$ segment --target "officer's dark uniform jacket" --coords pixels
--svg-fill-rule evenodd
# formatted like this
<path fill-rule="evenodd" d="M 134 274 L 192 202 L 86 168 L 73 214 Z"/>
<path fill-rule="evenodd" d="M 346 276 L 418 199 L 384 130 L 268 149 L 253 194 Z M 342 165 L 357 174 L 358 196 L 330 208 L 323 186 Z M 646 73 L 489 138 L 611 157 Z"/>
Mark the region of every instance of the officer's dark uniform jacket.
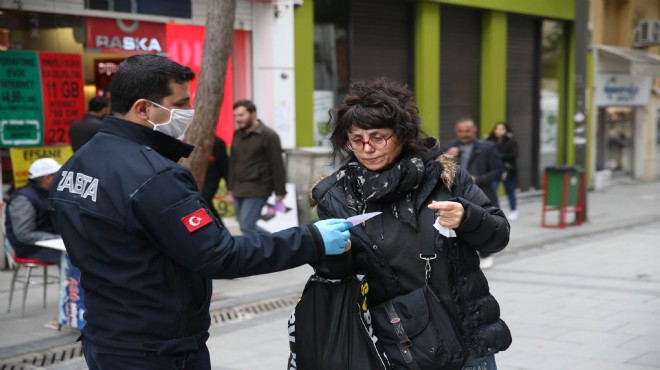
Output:
<path fill-rule="evenodd" d="M 23 196 L 27 198 L 34 208 L 36 212 L 35 229 L 39 231 L 47 232 L 53 234 L 57 234 L 52 224 L 51 214 L 48 208 L 48 191 L 31 179 L 30 178 L 27 185 L 16 190 L 7 203 L 7 209 L 16 197 Z M 5 226 L 7 238 L 14 249 L 16 256 L 38 258 L 38 252 L 42 247 L 22 242 L 17 238 L 12 222 L 11 218 L 8 214 L 5 218 Z"/>
<path fill-rule="evenodd" d="M 500 251 L 507 245 L 509 238 L 509 225 L 501 210 L 491 206 L 489 200 L 472 181 L 468 173 L 447 156 L 438 157 L 442 165 L 440 178 L 425 178 L 423 184 L 414 195 L 424 201 L 424 207 L 433 200 L 440 201 L 451 200 L 461 203 L 465 209 L 464 220 L 456 230 L 457 238 L 446 238 L 434 230 L 437 258 L 433 260 L 430 285 L 448 308 L 461 329 L 466 343 L 475 358 L 507 349 L 511 342 L 511 334 L 506 324 L 500 318 L 500 308 L 494 297 L 490 294 L 487 281 L 479 266 L 477 251 L 493 253 Z M 351 230 L 352 250 L 344 255 L 326 257 L 323 263 L 314 265 L 317 273 L 335 278 L 343 277 L 348 273 L 364 274 L 369 284 L 368 300 L 369 306 L 374 306 L 394 297 L 412 291 L 424 284 L 424 261 L 419 258 L 420 234 L 410 226 L 395 218 L 389 208 L 389 203 L 367 202 L 366 212 L 383 211 L 382 214 Z M 355 215 L 355 211 L 347 207 L 345 192 L 335 172 L 321 181 L 313 188 L 310 201 L 318 204 L 318 214 L 321 219 L 334 217 L 345 218 Z M 420 227 L 434 227 L 430 224 L 422 224 L 419 216 Z"/>
<path fill-rule="evenodd" d="M 233 278 L 282 270 L 318 260 L 323 256 L 323 242 L 317 228 L 312 225 L 287 230 L 258 238 L 233 237 L 213 218 L 189 171 L 175 162 L 189 154 L 194 147 L 148 128 L 116 117 L 106 117 L 101 131 L 69 160 L 56 175 L 50 190 L 50 199 L 55 212 L 56 221 L 73 264 L 80 268 L 86 306 L 84 336 L 91 341 L 103 346 L 150 350 L 165 353 L 195 351 L 207 340 L 210 322 L 209 307 L 212 289 L 211 278 Z M 211 222 L 195 230 L 209 216 Z M 183 223 L 190 222 L 192 232 Z"/>

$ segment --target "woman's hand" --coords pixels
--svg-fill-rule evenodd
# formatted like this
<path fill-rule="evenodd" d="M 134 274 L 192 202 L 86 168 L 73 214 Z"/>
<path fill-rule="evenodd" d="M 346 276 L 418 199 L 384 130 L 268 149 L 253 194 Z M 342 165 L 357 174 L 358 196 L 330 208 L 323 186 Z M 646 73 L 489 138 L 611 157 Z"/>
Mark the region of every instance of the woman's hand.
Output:
<path fill-rule="evenodd" d="M 464 215 L 464 208 L 462 204 L 457 202 L 447 201 L 437 202 L 439 201 L 432 201 L 432 203 L 428 205 L 428 208 L 437 210 L 438 216 L 438 221 L 441 226 L 446 227 L 452 229 L 457 228 L 461 223 L 463 219 Z"/>

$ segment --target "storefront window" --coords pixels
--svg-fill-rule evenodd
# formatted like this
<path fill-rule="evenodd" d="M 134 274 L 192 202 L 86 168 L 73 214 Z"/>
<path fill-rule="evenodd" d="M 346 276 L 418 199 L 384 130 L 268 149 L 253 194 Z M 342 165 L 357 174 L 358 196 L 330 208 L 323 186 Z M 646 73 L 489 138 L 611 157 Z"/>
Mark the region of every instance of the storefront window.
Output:
<path fill-rule="evenodd" d="M 559 92 L 561 75 L 564 59 L 564 40 L 563 24 L 555 21 L 543 21 L 542 26 L 542 56 L 540 104 L 539 149 L 539 167 L 540 171 L 544 171 L 545 167 L 556 164 L 557 158 L 560 92 Z"/>
<path fill-rule="evenodd" d="M 314 132 L 315 140 L 319 145 L 328 144 L 327 140 L 323 140 L 328 135 L 326 127 L 329 119 L 328 110 L 337 105 L 344 99 L 348 84 L 348 1 L 316 0 L 314 4 L 314 84 Z"/>
<path fill-rule="evenodd" d="M 191 0 L 86 0 L 85 7 L 89 9 L 144 14 L 156 15 L 183 18 L 191 18 Z"/>

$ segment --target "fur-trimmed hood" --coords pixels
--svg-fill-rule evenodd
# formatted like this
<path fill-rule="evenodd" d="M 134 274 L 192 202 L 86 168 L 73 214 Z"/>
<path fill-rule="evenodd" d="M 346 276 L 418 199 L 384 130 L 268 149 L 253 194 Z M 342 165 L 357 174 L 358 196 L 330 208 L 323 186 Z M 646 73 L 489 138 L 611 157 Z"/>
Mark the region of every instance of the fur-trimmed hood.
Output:
<path fill-rule="evenodd" d="M 453 156 L 446 154 L 442 154 L 435 159 L 440 163 L 442 167 L 442 171 L 440 175 L 441 180 L 447 189 L 451 191 L 453 186 L 456 174 L 457 168 L 457 159 Z M 308 190 L 308 200 L 311 208 L 315 206 L 319 203 L 313 196 L 313 191 L 316 186 L 328 177 L 321 177 L 312 182 L 312 183 Z M 333 176 L 336 174 L 334 173 L 328 176 Z"/>

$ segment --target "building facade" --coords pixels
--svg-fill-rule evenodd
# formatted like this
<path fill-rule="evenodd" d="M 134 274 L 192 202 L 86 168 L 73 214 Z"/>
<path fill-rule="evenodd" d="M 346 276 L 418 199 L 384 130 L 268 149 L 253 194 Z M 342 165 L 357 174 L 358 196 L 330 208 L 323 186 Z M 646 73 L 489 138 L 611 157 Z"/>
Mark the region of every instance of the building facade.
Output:
<path fill-rule="evenodd" d="M 591 139 L 593 143 L 591 165 L 594 172 L 605 177 L 616 176 L 647 180 L 657 179 L 660 172 L 660 61 L 660 2 L 652 0 L 591 0 L 592 47 L 590 55 L 591 73 L 590 94 L 593 100 L 591 119 L 593 129 Z"/>
<path fill-rule="evenodd" d="M 453 127 L 455 120 L 461 117 L 473 117 L 478 125 L 481 137 L 485 138 L 499 120 L 511 123 L 520 144 L 520 186 L 522 190 L 540 189 L 544 167 L 558 163 L 571 163 L 571 149 L 573 118 L 570 89 L 573 84 L 569 67 L 573 61 L 574 0 L 503 1 L 469 0 L 386 1 L 366 0 L 342 1 L 316 0 L 304 2 L 303 7 L 313 6 L 313 44 L 296 45 L 297 52 L 306 53 L 313 46 L 313 111 L 299 111 L 298 125 L 306 125 L 313 135 L 298 127 L 299 145 L 322 144 L 324 123 L 328 120 L 327 110 L 342 100 L 350 81 L 386 76 L 406 83 L 415 90 L 425 132 L 445 142 L 454 138 Z M 307 77 L 297 72 L 298 80 L 309 80 L 311 71 L 306 70 Z"/>

